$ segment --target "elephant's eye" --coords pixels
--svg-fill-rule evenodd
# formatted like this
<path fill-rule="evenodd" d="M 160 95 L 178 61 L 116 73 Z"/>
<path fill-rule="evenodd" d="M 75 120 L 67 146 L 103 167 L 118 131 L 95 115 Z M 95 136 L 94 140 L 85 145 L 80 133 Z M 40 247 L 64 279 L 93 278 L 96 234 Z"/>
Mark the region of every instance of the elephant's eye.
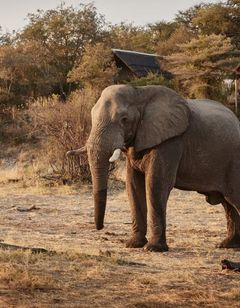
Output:
<path fill-rule="evenodd" d="M 120 121 L 122 125 L 123 125 L 127 124 L 128 120 L 129 119 L 125 116 L 126 117 L 122 117 Z"/>

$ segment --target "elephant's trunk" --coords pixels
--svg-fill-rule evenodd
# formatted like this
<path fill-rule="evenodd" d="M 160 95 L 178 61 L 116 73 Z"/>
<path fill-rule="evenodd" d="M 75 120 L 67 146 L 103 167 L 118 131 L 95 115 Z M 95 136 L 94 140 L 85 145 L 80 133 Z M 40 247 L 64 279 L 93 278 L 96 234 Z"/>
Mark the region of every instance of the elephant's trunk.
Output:
<path fill-rule="evenodd" d="M 123 135 L 119 133 L 117 129 L 115 129 L 109 125 L 108 128 L 97 125 L 92 129 L 87 144 L 87 149 L 92 179 L 93 189 L 94 202 L 95 216 L 95 224 L 98 231 L 104 227 L 104 218 L 106 206 L 107 196 L 108 170 L 109 171 L 110 162 L 112 162 L 119 158 L 120 153 L 124 143 Z"/>
<path fill-rule="evenodd" d="M 94 151 L 89 150 L 88 152 L 91 172 L 92 177 L 93 191 L 94 200 L 95 224 L 97 230 L 101 230 L 104 226 L 104 218 L 106 206 L 107 196 L 107 190 L 108 174 L 109 166 L 108 155 Z"/>
<path fill-rule="evenodd" d="M 94 193 L 94 202 L 95 220 L 95 225 L 97 230 L 99 230 L 103 229 L 104 225 L 104 219 L 106 206 L 107 196 L 107 189 L 103 189 L 105 190 L 98 191 Z"/>

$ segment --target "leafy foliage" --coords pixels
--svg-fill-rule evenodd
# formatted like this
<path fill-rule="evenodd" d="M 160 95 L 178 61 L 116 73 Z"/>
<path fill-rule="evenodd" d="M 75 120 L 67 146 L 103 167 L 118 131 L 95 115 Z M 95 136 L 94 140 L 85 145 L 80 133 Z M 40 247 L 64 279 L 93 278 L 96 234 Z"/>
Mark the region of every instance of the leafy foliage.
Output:
<path fill-rule="evenodd" d="M 83 86 L 97 89 L 102 90 L 107 86 L 112 84 L 114 80 L 114 77 L 117 73 L 117 68 L 113 60 L 113 55 L 111 49 L 107 47 L 104 43 L 98 43 L 94 45 L 87 45 L 84 53 L 83 54 L 81 62 L 74 67 L 69 73 L 69 81 L 78 83 Z"/>
<path fill-rule="evenodd" d="M 233 68 L 240 64 L 240 0 L 227 0 L 214 3 L 201 3 L 177 14 L 174 20 L 168 22 L 161 21 L 143 26 L 137 26 L 123 22 L 116 25 L 112 25 L 106 22 L 104 16 L 100 15 L 93 4 L 80 5 L 76 8 L 62 4 L 56 8 L 47 11 L 39 10 L 36 14 L 28 14 L 28 23 L 20 32 L 4 33 L 0 26 L 0 116 L 3 121 L 0 130 L 1 137 L 10 131 L 9 119 L 16 124 L 12 131 L 16 131 L 17 127 L 23 127 L 16 116 L 16 108 L 23 108 L 28 120 L 24 125 L 24 132 L 29 124 L 30 135 L 37 128 L 41 135 L 39 140 L 44 140 L 43 148 L 45 152 L 44 156 L 48 159 L 50 164 L 63 176 L 85 179 L 90 176 L 85 158 L 74 158 L 71 162 L 66 160 L 65 151 L 83 145 L 86 140 L 90 127 L 90 109 L 100 91 L 105 87 L 113 83 L 118 72 L 113 60 L 111 48 L 116 48 L 149 53 L 161 54 L 161 68 L 169 70 L 175 77 L 170 81 L 161 76 L 150 73 L 146 77 L 133 79 L 129 83 L 133 85 L 155 85 L 160 84 L 173 88 L 187 97 L 208 97 L 213 99 L 224 100 L 230 95 L 231 87 L 226 88 L 224 80 L 233 78 Z"/>
<path fill-rule="evenodd" d="M 168 56 L 168 61 L 172 71 L 185 89 L 186 95 L 193 98 L 198 97 L 216 98 L 216 94 L 224 79 L 229 75 L 229 71 L 231 72 L 234 66 L 240 59 L 232 57 L 230 52 L 233 51 L 233 47 L 230 38 L 220 35 L 210 34 L 212 35 L 200 35 L 196 38 L 193 38 L 190 42 L 179 45 L 179 51 Z"/>
<path fill-rule="evenodd" d="M 134 26 L 130 24 L 121 23 L 120 25 L 115 25 L 110 27 L 108 34 L 108 35 L 105 39 L 108 45 L 115 48 L 129 50 L 144 52 L 152 52 L 153 50 L 152 37 L 152 32 L 148 30 L 150 29 L 145 29 L 144 27 L 140 27 Z"/>
<path fill-rule="evenodd" d="M 130 81 L 125 83 L 132 85 L 133 86 L 139 86 L 156 85 L 163 85 L 169 87 L 174 87 L 174 82 L 167 79 L 163 77 L 165 76 L 155 74 L 150 72 L 146 77 L 136 78 L 135 78 Z"/>
<path fill-rule="evenodd" d="M 179 44 L 182 44 L 190 41 L 194 36 L 192 32 L 187 28 L 185 26 L 181 26 L 175 30 L 170 36 L 169 38 L 162 42 L 160 41 L 156 46 L 156 50 L 159 54 L 164 55 L 169 55 L 179 50 Z"/>
<path fill-rule="evenodd" d="M 54 94 L 60 95 L 61 99 L 66 100 L 67 96 L 77 88 L 86 87 L 96 87 L 100 90 L 112 82 L 117 71 L 112 61 L 111 48 L 116 48 L 146 52 L 156 52 L 162 55 L 173 56 L 170 61 L 182 55 L 187 67 L 189 59 L 185 59 L 184 53 L 187 49 L 182 46 L 196 40 L 196 44 L 200 43 L 198 57 L 202 52 L 202 58 L 207 51 L 207 45 L 203 48 L 199 36 L 223 35 L 231 41 L 232 49 L 235 53 L 239 49 L 240 35 L 240 0 L 227 0 L 229 1 L 211 4 L 207 3 L 196 5 L 178 13 L 173 21 L 169 22 L 162 21 L 141 27 L 130 24 L 122 23 L 118 25 L 111 25 L 106 22 L 103 16 L 99 14 L 93 4 L 81 5 L 76 8 L 62 4 L 55 9 L 45 11 L 41 10 L 34 14 L 28 14 L 28 23 L 25 28 L 17 33 L 0 33 L 0 104 L 7 105 L 22 105 L 31 97 L 46 96 Z M 220 80 L 226 77 L 225 68 L 221 70 L 220 65 L 226 66 L 223 62 L 219 62 L 218 76 L 222 76 L 217 82 L 214 74 L 207 75 L 203 83 L 205 89 L 213 86 L 221 92 Z M 189 89 L 199 87 L 194 84 L 199 78 L 200 73 L 196 72 L 196 78 L 189 78 L 189 71 L 177 68 L 181 75 L 180 80 L 184 80 L 191 85 Z M 207 56 L 208 67 L 216 60 L 211 56 Z M 200 66 L 195 63 L 192 73 Z M 175 72 L 177 78 L 175 84 L 179 81 L 179 74 Z M 230 63 L 232 57 L 226 53 Z M 193 95 L 191 90 L 185 94 Z M 211 65 L 216 69 L 216 63 Z M 194 90 L 195 96 L 199 92 Z M 202 75 L 205 70 L 200 70 Z M 209 50 L 209 55 L 213 51 Z"/>
<path fill-rule="evenodd" d="M 80 60 L 87 44 L 93 42 L 97 42 L 103 35 L 104 18 L 98 14 L 95 7 L 91 4 L 87 5 L 81 5 L 79 9 L 62 5 L 53 10 L 44 11 L 40 10 L 35 14 L 28 14 L 29 21 L 28 25 L 19 33 L 15 37 L 12 43 L 6 46 L 6 38 L 1 42 L 0 51 L 2 60 L 0 64 L 0 70 L 5 72 L 8 71 L 8 76 L 4 75 L 0 76 L 0 86 L 2 81 L 2 91 L 6 98 L 1 101 L 9 104 L 9 97 L 20 96 L 23 100 L 27 97 L 33 97 L 50 95 L 54 93 L 60 95 L 62 99 L 66 99 L 66 96 L 72 91 L 72 84 L 68 82 L 67 77 L 70 70 L 72 69 L 76 62 Z"/>

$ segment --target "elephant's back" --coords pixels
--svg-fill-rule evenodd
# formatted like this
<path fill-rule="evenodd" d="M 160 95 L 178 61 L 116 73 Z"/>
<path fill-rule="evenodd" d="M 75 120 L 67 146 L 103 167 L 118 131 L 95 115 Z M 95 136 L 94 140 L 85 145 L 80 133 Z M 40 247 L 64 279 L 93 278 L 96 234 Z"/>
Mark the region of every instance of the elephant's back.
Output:
<path fill-rule="evenodd" d="M 220 136 L 231 136 L 231 139 L 236 138 L 240 143 L 240 123 L 238 119 L 233 112 L 222 104 L 211 100 L 198 99 L 194 100 L 188 100 L 188 105 L 191 112 L 193 123 L 207 133 L 211 134 L 211 132 L 219 133 Z"/>
<path fill-rule="evenodd" d="M 234 160 L 240 161 L 240 127 L 238 119 L 231 110 L 216 102 L 208 100 L 189 100 L 188 103 L 191 115 L 190 124 L 189 128 L 183 136 L 184 140 L 184 146 L 182 158 L 177 177 L 177 185 L 184 188 L 199 191 L 224 191 L 225 180 L 227 176 L 229 168 Z"/>
<path fill-rule="evenodd" d="M 239 122 L 237 118 L 233 112 L 228 108 L 222 104 L 218 102 L 212 100 L 206 99 L 194 99 L 190 100 L 187 100 L 188 105 L 191 111 L 193 111 L 205 117 L 220 117 L 227 118 L 235 120 L 239 123 Z"/>

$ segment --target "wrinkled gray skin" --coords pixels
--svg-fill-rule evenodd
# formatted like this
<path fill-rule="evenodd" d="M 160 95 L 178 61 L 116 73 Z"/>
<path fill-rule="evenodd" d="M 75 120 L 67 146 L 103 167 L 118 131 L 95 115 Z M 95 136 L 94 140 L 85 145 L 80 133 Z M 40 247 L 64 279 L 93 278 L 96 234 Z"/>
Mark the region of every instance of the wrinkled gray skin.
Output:
<path fill-rule="evenodd" d="M 109 159 L 115 149 L 120 148 L 126 154 L 127 162 L 127 188 L 132 216 L 132 235 L 127 243 L 127 247 L 143 247 L 147 250 L 154 251 L 168 251 L 165 232 L 166 228 L 166 207 L 169 194 L 174 187 L 184 190 L 196 191 L 205 195 L 208 203 L 213 204 L 222 203 L 226 213 L 228 233 L 227 238 L 218 246 L 223 248 L 240 247 L 240 128 L 239 121 L 232 112 L 221 104 L 210 100 L 185 100 L 172 90 L 161 86 L 132 87 L 125 85 L 114 85 L 105 89 L 92 111 L 92 129 L 87 144 L 87 149 L 93 183 L 93 189 L 95 208 L 95 222 L 96 228 L 102 230 L 106 203 Z M 148 241 L 145 235 L 148 228 Z"/>

